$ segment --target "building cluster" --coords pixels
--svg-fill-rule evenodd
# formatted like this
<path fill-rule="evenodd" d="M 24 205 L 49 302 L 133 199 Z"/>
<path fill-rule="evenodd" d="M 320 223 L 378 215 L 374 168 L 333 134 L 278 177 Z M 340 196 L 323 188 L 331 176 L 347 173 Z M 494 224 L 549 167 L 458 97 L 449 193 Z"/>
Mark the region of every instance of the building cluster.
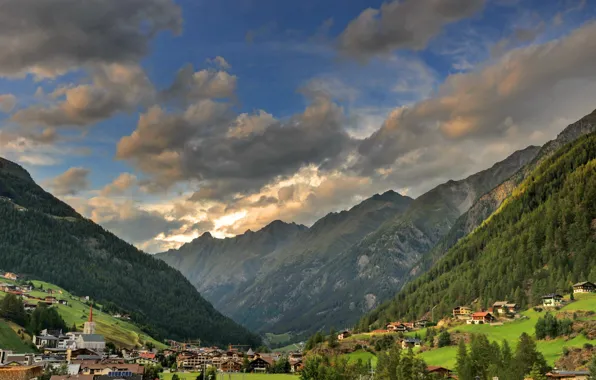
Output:
<path fill-rule="evenodd" d="M 50 380 L 63 380 L 67 379 L 74 380 L 142 380 L 145 369 L 144 365 L 125 358 L 107 358 L 102 354 L 86 349 L 69 349 L 63 354 L 56 354 L 52 349 L 44 349 L 40 354 L 18 354 L 11 351 L 0 351 L 0 379 L 5 374 L 11 373 L 14 379 L 31 379 L 41 376 L 45 368 L 66 368 L 67 373 L 63 375 L 53 375 Z"/>
<path fill-rule="evenodd" d="M 453 318 L 466 321 L 467 324 L 488 324 L 496 322 L 500 318 L 514 318 L 518 316 L 519 309 L 517 304 L 504 300 L 506 301 L 497 301 L 487 310 L 473 311 L 471 307 L 465 306 L 458 306 L 452 309 L 452 314 Z"/>
<path fill-rule="evenodd" d="M 293 352 L 288 354 L 276 353 L 257 353 L 250 349 L 244 353 L 230 344 L 227 350 L 223 350 L 216 347 L 188 347 L 177 350 L 168 350 L 164 352 L 164 355 L 172 354 L 176 355 L 176 362 L 178 370 L 193 371 L 198 371 L 213 367 L 222 372 L 268 372 L 275 363 L 283 358 L 287 358 L 290 365 L 290 372 L 299 372 L 303 369 L 302 352 Z"/>
<path fill-rule="evenodd" d="M 88 349 L 97 352 L 104 352 L 106 345 L 104 337 L 100 334 L 96 334 L 96 326 L 93 320 L 93 308 L 90 306 L 89 320 L 85 322 L 83 332 L 70 332 L 64 333 L 60 330 L 53 331 L 51 330 L 44 330 L 38 335 L 33 335 L 33 344 L 39 349 L 43 349 L 52 351 L 56 353 L 64 353 L 68 350 L 79 349 Z"/>

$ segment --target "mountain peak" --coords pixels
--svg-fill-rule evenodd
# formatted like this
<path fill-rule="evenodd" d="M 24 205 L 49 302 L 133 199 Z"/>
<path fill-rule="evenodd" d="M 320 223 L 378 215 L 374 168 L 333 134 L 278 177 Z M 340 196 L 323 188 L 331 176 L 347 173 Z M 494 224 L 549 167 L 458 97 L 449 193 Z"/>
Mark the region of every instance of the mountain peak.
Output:
<path fill-rule="evenodd" d="M 0 157 L 0 172 L 6 172 L 21 179 L 29 181 L 34 182 L 32 178 L 28 172 L 24 168 L 17 164 L 13 162 Z"/>

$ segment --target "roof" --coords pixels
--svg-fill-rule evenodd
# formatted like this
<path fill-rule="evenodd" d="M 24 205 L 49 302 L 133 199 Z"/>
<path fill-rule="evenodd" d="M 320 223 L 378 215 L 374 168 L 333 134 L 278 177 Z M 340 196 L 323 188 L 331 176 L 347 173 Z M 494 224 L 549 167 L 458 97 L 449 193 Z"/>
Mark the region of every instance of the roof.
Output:
<path fill-rule="evenodd" d="M 254 350 L 253 352 L 252 348 L 249 348 L 249 349 L 246 354 L 249 355 L 254 355 Z"/>
<path fill-rule="evenodd" d="M 593 287 L 595 287 L 596 285 L 594 283 L 587 281 L 583 281 L 585 282 L 580 282 L 573 285 L 573 287 L 577 287 L 581 286 L 590 285 Z"/>
<path fill-rule="evenodd" d="M 581 376 L 589 376 L 591 372 L 587 371 L 553 371 L 549 373 L 546 374 L 551 378 L 561 378 L 580 375 Z"/>
<path fill-rule="evenodd" d="M 58 340 L 58 338 L 54 336 L 50 335 L 40 335 L 42 336 L 37 336 L 38 339 L 47 340 Z"/>
<path fill-rule="evenodd" d="M 149 352 L 143 352 L 139 354 L 139 357 L 145 359 L 155 359 L 156 355 L 155 353 Z"/>
<path fill-rule="evenodd" d="M 508 304 L 508 301 L 498 301 L 494 303 L 493 306 L 494 307 L 504 306 Z"/>
<path fill-rule="evenodd" d="M 430 373 L 438 371 L 447 371 L 451 372 L 452 371 L 447 368 L 439 366 L 427 366 L 427 371 Z"/>
<path fill-rule="evenodd" d="M 416 338 L 406 338 L 402 340 L 406 342 L 407 343 L 420 343 L 421 341 L 420 339 Z"/>
<path fill-rule="evenodd" d="M 83 334 L 79 336 L 82 338 L 84 342 L 105 342 L 104 338 L 102 335 L 96 334 Z"/>
<path fill-rule="evenodd" d="M 489 312 L 476 312 L 471 315 L 474 317 L 484 317 L 492 314 Z"/>
<path fill-rule="evenodd" d="M 541 297 L 544 299 L 553 298 L 563 298 L 563 296 L 559 294 L 555 293 L 550 293 L 552 294 L 547 294 Z"/>
<path fill-rule="evenodd" d="M 54 375 L 49 379 L 52 380 L 92 380 L 94 379 L 94 375 L 88 375 L 79 374 L 75 375 Z"/>

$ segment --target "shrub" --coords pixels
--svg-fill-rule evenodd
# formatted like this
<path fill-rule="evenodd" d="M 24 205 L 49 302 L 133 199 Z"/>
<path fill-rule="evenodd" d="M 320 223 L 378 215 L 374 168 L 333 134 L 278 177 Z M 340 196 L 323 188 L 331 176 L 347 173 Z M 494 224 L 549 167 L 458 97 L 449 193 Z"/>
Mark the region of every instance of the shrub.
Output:
<path fill-rule="evenodd" d="M 566 356 L 570 353 L 569 352 L 568 346 L 567 348 L 566 346 L 562 348 L 562 352 L 564 356 Z"/>
<path fill-rule="evenodd" d="M 584 349 L 588 350 L 592 350 L 593 346 L 593 345 L 589 343 L 585 343 L 583 346 Z"/>

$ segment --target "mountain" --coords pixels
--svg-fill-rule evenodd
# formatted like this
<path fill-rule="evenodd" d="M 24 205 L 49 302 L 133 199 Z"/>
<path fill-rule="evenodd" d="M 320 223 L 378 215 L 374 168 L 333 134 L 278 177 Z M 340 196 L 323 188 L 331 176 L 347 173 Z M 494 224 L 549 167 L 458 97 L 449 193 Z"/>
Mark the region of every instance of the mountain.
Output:
<path fill-rule="evenodd" d="M 295 225 L 274 238 L 275 244 L 262 244 L 265 229 L 223 240 L 200 238 L 176 250 L 171 250 L 157 256 L 181 271 L 220 311 L 257 332 L 283 333 L 289 331 L 300 337 L 320 329 L 349 326 L 362 315 L 396 293 L 411 269 L 436 242 L 449 231 L 459 216 L 482 195 L 510 176 L 535 157 L 539 147 L 530 147 L 512 155 L 491 168 L 460 181 L 450 181 L 432 190 L 415 200 L 392 191 L 372 197 L 349 210 L 327 215 L 308 229 Z M 231 274 L 236 278 L 231 281 L 221 281 Z"/>
<path fill-rule="evenodd" d="M 536 156 L 526 165 L 509 178 L 482 196 L 463 214 L 458 218 L 453 227 L 437 244 L 428 254 L 424 255 L 421 261 L 415 268 L 413 274 L 424 272 L 429 268 L 463 237 L 467 235 L 482 224 L 486 219 L 498 209 L 507 197 L 511 195 L 517 186 L 531 174 L 534 169 L 565 145 L 576 140 L 582 136 L 596 131 L 596 110 L 566 128 L 555 139 L 548 142 L 542 146 Z"/>
<path fill-rule="evenodd" d="M 32 180 L 31 176 L 19 165 L 0 158 L 0 257 L 0 269 L 25 274 L 29 277 L 50 282 L 80 296 L 87 295 L 102 304 L 110 303 L 130 313 L 137 324 L 142 326 L 143 330 L 151 335 L 176 339 L 199 338 L 206 343 L 224 345 L 234 342 L 257 345 L 261 342 L 259 338 L 214 309 L 180 273 L 159 260 L 138 250 L 79 214 L 69 206 L 46 192 Z"/>
<path fill-rule="evenodd" d="M 496 300 L 506 299 L 524 306 L 538 304 L 543 294 L 554 292 L 568 292 L 574 282 L 596 278 L 596 151 L 596 134 L 592 133 L 560 148 L 562 144 L 592 129 L 588 125 L 594 121 L 594 113 L 561 134 L 555 141 L 546 145 L 528 170 L 524 180 L 513 190 L 497 211 L 472 233 L 458 242 L 425 274 L 408 284 L 391 300 L 365 317 L 364 321 L 376 321 L 373 326 L 380 325 L 389 320 L 401 318 L 413 319 L 423 315 L 436 305 L 435 315 L 447 315 L 455 305 L 477 302 L 479 307 L 486 307 Z"/>

